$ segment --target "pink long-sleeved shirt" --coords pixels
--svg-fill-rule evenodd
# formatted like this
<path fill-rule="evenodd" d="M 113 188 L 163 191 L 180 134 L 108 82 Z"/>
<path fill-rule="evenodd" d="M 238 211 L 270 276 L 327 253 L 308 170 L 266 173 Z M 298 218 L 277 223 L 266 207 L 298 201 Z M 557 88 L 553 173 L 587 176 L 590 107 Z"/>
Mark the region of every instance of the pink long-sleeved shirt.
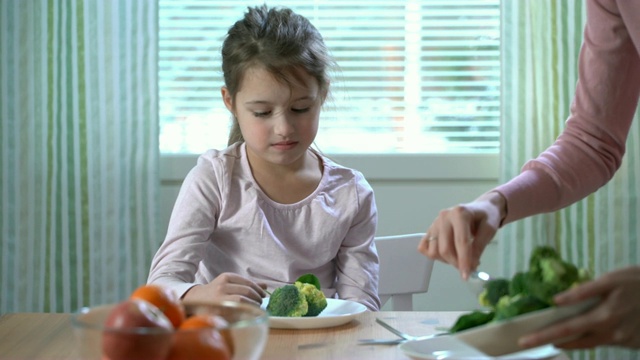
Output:
<path fill-rule="evenodd" d="M 609 181 L 620 166 L 625 150 L 626 141 L 640 95 L 640 0 L 587 0 L 587 20 L 584 32 L 584 40 L 580 54 L 578 66 L 579 74 L 575 96 L 565 130 L 552 145 L 535 159 L 526 163 L 518 176 L 495 189 L 506 197 L 507 203 L 507 215 L 502 224 L 506 224 L 536 214 L 558 210 L 580 200 L 598 189 Z"/>
<path fill-rule="evenodd" d="M 232 272 L 266 284 L 270 290 L 295 281 L 301 274 L 312 273 L 318 277 L 326 296 L 361 302 L 371 310 L 379 310 L 378 281 L 379 262 L 374 242 L 377 220 L 377 212 L 373 190 L 360 172 L 339 165 L 316 153 L 323 162 L 323 173 L 320 183 L 314 192 L 300 202 L 292 204 L 277 203 L 264 194 L 254 179 L 246 155 L 245 143 L 237 143 L 221 151 L 211 150 L 202 155 L 185 179 L 174 206 L 165 240 L 153 258 L 148 283 L 156 283 L 173 289 L 182 295 L 195 284 L 207 284 L 223 272 Z"/>

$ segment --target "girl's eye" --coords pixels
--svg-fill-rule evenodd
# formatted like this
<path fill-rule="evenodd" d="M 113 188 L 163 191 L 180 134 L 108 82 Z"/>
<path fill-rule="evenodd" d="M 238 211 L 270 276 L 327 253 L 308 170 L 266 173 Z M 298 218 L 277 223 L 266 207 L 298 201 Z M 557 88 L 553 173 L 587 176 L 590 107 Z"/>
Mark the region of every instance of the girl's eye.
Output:
<path fill-rule="evenodd" d="M 256 117 L 265 117 L 269 115 L 270 113 L 270 111 L 266 111 L 268 112 L 253 112 L 253 115 Z"/>
<path fill-rule="evenodd" d="M 291 109 L 293 112 L 298 113 L 303 113 L 308 112 L 310 108 L 308 107 L 309 108 L 297 109 Z"/>

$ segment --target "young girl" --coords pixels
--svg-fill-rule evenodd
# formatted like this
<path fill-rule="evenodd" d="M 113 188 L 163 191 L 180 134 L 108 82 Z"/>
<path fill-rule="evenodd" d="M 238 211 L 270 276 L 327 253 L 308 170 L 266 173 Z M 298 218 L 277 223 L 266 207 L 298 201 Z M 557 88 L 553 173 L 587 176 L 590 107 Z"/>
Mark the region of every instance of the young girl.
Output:
<path fill-rule="evenodd" d="M 379 310 L 380 302 L 377 292 L 379 263 L 374 243 L 377 215 L 373 191 L 360 172 L 337 165 L 310 147 L 317 133 L 320 111 L 329 89 L 328 71 L 331 61 L 321 35 L 307 19 L 285 8 L 261 7 L 249 8 L 243 19 L 230 28 L 222 48 L 222 65 L 225 82 L 222 92 L 224 103 L 234 117 L 228 149 L 211 150 L 202 155 L 185 179 L 173 209 L 166 238 L 152 261 L 148 282 L 171 287 L 188 300 L 231 300 L 260 304 L 265 292 L 295 281 L 301 274 L 312 273 L 318 277 L 326 296 L 357 301 L 371 310 Z"/>

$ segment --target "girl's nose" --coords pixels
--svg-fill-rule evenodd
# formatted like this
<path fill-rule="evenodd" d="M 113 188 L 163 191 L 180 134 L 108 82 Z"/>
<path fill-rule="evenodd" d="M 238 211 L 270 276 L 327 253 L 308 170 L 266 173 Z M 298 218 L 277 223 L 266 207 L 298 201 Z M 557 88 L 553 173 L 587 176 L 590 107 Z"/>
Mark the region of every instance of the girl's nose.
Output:
<path fill-rule="evenodd" d="M 285 137 L 291 135 L 295 130 L 292 120 L 288 119 L 288 117 L 284 114 L 280 114 L 280 116 L 277 116 L 275 120 L 274 130 L 276 134 Z"/>

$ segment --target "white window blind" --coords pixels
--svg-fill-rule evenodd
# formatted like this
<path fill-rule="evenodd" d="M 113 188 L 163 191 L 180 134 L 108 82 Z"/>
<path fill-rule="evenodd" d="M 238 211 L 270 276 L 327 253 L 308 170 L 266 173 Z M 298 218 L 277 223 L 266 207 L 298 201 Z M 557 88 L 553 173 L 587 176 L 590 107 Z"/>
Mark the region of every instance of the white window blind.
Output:
<path fill-rule="evenodd" d="M 324 153 L 497 153 L 499 148 L 500 68 L 499 57 L 499 0 L 410 0 L 402 1 L 350 0 L 267 1 L 270 6 L 286 6 L 305 16 L 318 28 L 338 65 L 338 70 L 332 73 L 331 99 L 325 104 L 316 143 Z M 264 1 L 159 0 L 159 23 L 160 148 L 162 153 L 200 153 L 210 148 L 226 147 L 230 117 L 222 102 L 220 88 L 223 84 L 220 55 L 221 45 L 228 28 L 245 13 L 247 6 L 260 5 Z"/>

